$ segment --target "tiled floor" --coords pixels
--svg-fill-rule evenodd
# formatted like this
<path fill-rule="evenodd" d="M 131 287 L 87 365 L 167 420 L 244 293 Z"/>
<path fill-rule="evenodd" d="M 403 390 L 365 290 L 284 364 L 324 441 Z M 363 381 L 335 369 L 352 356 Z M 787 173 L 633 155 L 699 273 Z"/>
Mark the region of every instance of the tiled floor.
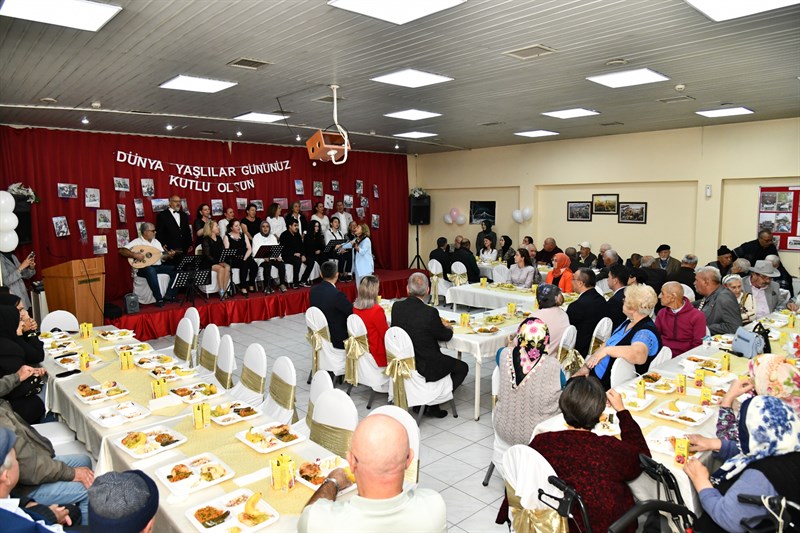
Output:
<path fill-rule="evenodd" d="M 424 418 L 421 424 L 420 485 L 438 491 L 446 501 L 449 531 L 478 533 L 491 532 L 507 533 L 508 528 L 493 523 L 503 495 L 503 480 L 495 471 L 488 486 L 484 488 L 482 481 L 492 455 L 493 434 L 490 412 L 490 373 L 484 368 L 482 381 L 481 420 L 473 421 L 474 375 L 474 360 L 467 356 L 463 359 L 470 365 L 470 373 L 455 395 L 459 418 L 453 418 L 451 413 L 444 419 Z M 306 383 L 311 361 L 310 349 L 305 339 L 306 329 L 304 316 L 300 314 L 283 318 L 219 328 L 221 335 L 230 334 L 234 342 L 237 369 L 234 373 L 238 379 L 245 351 L 249 344 L 256 342 L 265 346 L 270 367 L 278 356 L 289 356 L 293 361 L 298 375 L 297 396 L 298 415 L 303 418 L 308 400 L 309 387 Z M 368 414 L 366 406 L 370 391 L 365 386 L 352 391 L 352 397 L 362 418 Z M 171 345 L 174 337 L 166 337 L 149 342 L 157 349 Z M 387 396 L 377 395 L 372 408 L 386 404 Z"/>

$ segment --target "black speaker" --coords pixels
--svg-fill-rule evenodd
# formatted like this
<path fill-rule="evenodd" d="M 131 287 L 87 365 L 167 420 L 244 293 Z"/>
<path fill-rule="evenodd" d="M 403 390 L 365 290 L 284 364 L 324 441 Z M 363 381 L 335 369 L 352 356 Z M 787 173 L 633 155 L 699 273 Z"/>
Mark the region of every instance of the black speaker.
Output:
<path fill-rule="evenodd" d="M 31 204 L 27 202 L 26 197 L 22 196 L 14 195 L 15 203 L 14 213 L 18 219 L 18 225 L 15 231 L 17 233 L 20 245 L 25 244 L 30 244 L 32 240 L 31 213 Z"/>
<path fill-rule="evenodd" d="M 129 293 L 124 296 L 124 303 L 127 313 L 130 314 L 139 313 L 139 304 L 138 297 L 133 293 Z"/>
<path fill-rule="evenodd" d="M 409 199 L 409 223 L 413 225 L 430 225 L 430 196 L 420 197 L 415 197 L 411 196 Z"/>

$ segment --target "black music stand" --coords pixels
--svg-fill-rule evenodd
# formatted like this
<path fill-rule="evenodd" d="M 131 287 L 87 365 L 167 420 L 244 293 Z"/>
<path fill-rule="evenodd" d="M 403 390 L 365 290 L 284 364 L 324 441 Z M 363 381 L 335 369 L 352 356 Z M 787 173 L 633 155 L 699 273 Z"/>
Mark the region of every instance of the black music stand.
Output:
<path fill-rule="evenodd" d="M 330 241 L 329 242 L 325 247 L 323 251 L 326 254 L 330 254 L 330 252 L 334 250 L 336 246 L 341 245 L 342 245 L 348 242 L 348 241 L 344 239 L 340 240 L 335 239 Z"/>
<path fill-rule="evenodd" d="M 227 248 L 222 250 L 219 261 L 221 263 L 226 263 L 232 266 L 231 264 L 231 260 L 236 259 L 243 260 L 243 254 L 238 250 L 230 248 Z M 229 286 L 224 289 L 226 293 L 231 289 L 235 296 L 237 290 L 237 286 L 233 281 L 233 277 L 231 273 Z"/>
<path fill-rule="evenodd" d="M 282 253 L 283 249 L 283 245 L 261 245 L 258 249 L 253 257 L 259 259 L 276 259 L 280 257 Z"/>
<path fill-rule="evenodd" d="M 180 306 L 182 306 L 189 302 L 194 306 L 194 299 L 196 294 L 200 294 L 204 301 L 208 303 L 208 296 L 203 292 L 198 290 L 198 286 L 210 284 L 210 270 L 187 270 L 177 272 L 174 284 L 175 288 L 186 288 L 186 294 Z"/>

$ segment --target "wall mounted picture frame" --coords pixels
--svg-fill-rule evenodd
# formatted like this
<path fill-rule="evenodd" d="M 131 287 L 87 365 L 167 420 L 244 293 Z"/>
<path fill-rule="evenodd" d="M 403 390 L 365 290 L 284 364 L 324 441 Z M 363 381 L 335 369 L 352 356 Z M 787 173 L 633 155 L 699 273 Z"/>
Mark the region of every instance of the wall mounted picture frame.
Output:
<path fill-rule="evenodd" d="M 592 194 L 592 214 L 615 215 L 619 212 L 619 194 Z"/>
<path fill-rule="evenodd" d="M 586 201 L 567 201 L 567 221 L 592 221 L 592 202 Z"/>
<path fill-rule="evenodd" d="M 481 224 L 481 222 L 486 221 L 491 222 L 494 226 L 496 218 L 496 201 L 470 201 L 469 224 Z"/>
<path fill-rule="evenodd" d="M 58 197 L 61 198 L 76 199 L 78 196 L 78 188 L 77 184 L 63 183 L 58 183 L 57 185 Z"/>
<path fill-rule="evenodd" d="M 619 204 L 618 223 L 635 224 L 647 224 L 647 202 L 624 202 Z"/>

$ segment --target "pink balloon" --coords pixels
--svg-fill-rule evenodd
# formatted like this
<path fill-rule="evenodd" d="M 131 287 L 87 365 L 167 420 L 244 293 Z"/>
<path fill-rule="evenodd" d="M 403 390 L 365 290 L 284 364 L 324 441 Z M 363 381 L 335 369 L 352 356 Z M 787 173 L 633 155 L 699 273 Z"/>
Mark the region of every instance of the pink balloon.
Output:
<path fill-rule="evenodd" d="M 455 207 L 450 210 L 450 215 L 453 220 L 455 220 L 457 219 L 459 215 L 459 211 L 457 207 L 456 209 Z"/>

